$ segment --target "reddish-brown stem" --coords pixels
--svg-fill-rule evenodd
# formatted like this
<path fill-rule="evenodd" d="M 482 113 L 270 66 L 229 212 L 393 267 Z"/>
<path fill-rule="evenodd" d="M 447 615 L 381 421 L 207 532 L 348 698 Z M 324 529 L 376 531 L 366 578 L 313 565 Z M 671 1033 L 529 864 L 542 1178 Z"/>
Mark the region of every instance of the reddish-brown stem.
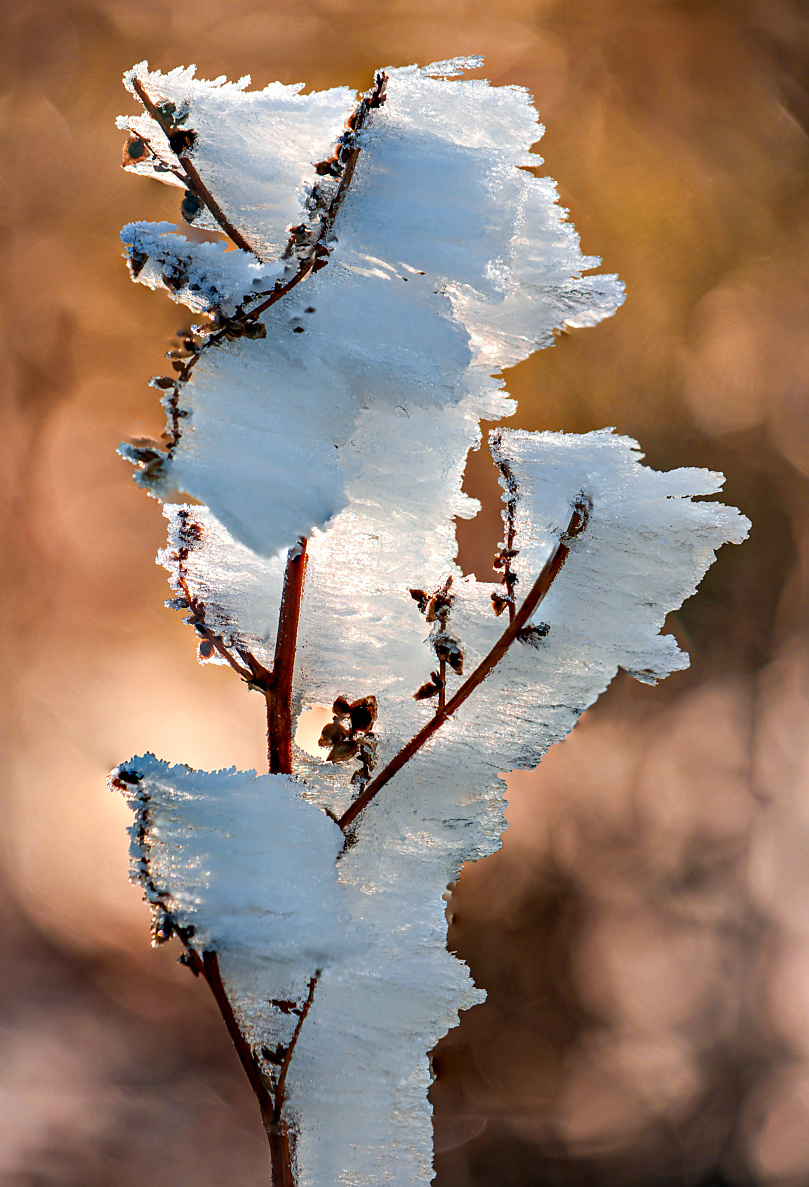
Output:
<path fill-rule="evenodd" d="M 228 219 L 200 177 L 193 164 L 183 153 L 177 157 L 188 182 L 188 187 L 208 210 L 212 216 L 235 245 L 260 259 L 258 252 L 254 249 L 235 226 Z M 149 114 L 168 138 L 170 125 L 148 94 L 139 78 L 133 78 L 134 89 Z"/>
<path fill-rule="evenodd" d="M 446 704 L 443 710 L 439 709 L 434 716 L 395 756 L 369 784 L 338 821 L 339 826 L 344 832 L 381 790 L 468 698 L 497 665 L 517 638 L 551 587 L 569 554 L 571 541 L 580 534 L 586 525 L 589 512 L 586 504 L 582 500 L 576 504 L 569 525 L 512 621 L 487 655 Z"/>
<path fill-rule="evenodd" d="M 350 150 L 346 160 L 337 190 L 322 220 L 318 237 L 310 253 L 301 262 L 297 273 L 283 285 L 278 285 L 265 301 L 243 314 L 243 320 L 254 320 L 310 275 L 313 270 L 325 263 L 326 259 L 317 255 L 317 249 L 323 247 L 332 228 L 346 192 L 349 188 L 360 152 L 359 144 Z M 384 103 L 387 75 L 383 73 L 377 75 L 374 91 L 362 98 L 353 116 L 353 132 L 358 132 L 364 124 L 368 112 Z"/>
<path fill-rule="evenodd" d="M 190 955 L 192 969 L 202 974 L 211 991 L 260 1107 L 263 1123 L 268 1131 L 274 1120 L 274 1103 L 268 1080 L 261 1071 L 251 1048 L 240 1029 L 222 980 L 217 954 L 206 950 L 201 958 L 191 949 L 187 949 Z"/>
<path fill-rule="evenodd" d="M 439 672 L 440 686 L 438 694 L 438 704 L 437 711 L 439 715 L 445 711 L 446 703 L 446 684 L 447 664 L 445 656 L 439 656 Z"/>
<path fill-rule="evenodd" d="M 217 954 L 206 950 L 201 957 L 193 948 L 186 946 L 185 962 L 197 974 L 202 976 L 211 991 L 257 1100 L 270 1149 L 272 1187 L 295 1187 L 291 1139 L 288 1127 L 281 1121 L 277 1092 L 274 1098 L 267 1078 L 261 1070 L 251 1048 L 240 1029 L 222 980 Z M 310 981 L 310 994 L 306 1008 L 307 1013 L 313 993 Z M 293 1042 L 297 1040 L 301 1024 L 300 1019 Z"/>
<path fill-rule="evenodd" d="M 269 768 L 271 773 L 292 774 L 292 689 L 298 632 L 307 561 L 307 540 L 301 537 L 298 547 L 288 552 L 279 617 L 273 668 L 267 691 L 268 748 Z"/>
<path fill-rule="evenodd" d="M 284 1056 L 280 1074 L 275 1092 L 275 1099 L 273 1119 L 276 1124 L 280 1123 L 282 1109 L 285 1099 L 285 1087 L 290 1064 L 296 1046 L 304 1023 L 313 1003 L 315 991 L 321 972 L 319 968 L 309 982 L 307 998 L 301 1010 L 292 1038 Z"/>

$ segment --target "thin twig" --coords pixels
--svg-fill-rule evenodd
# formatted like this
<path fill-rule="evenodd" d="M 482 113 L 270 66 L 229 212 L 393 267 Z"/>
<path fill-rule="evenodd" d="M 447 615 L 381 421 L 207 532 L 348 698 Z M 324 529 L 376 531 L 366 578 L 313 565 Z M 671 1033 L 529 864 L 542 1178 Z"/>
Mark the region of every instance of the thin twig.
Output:
<path fill-rule="evenodd" d="M 307 540 L 301 537 L 297 547 L 288 551 L 276 640 L 274 663 L 266 694 L 267 705 L 269 769 L 271 773 L 292 774 L 292 689 L 298 632 L 307 562 Z"/>
<path fill-rule="evenodd" d="M 204 352 L 225 340 L 234 338 L 249 323 L 255 323 L 262 313 L 279 301 L 310 275 L 327 264 L 329 256 L 326 241 L 332 231 L 336 217 L 352 179 L 361 147 L 356 141 L 350 151 L 339 145 L 335 155 L 336 169 L 341 171 L 339 185 L 321 219 L 318 235 L 306 247 L 306 252 L 300 259 L 298 270 L 284 283 L 278 282 L 263 302 L 248 309 L 243 304 L 222 328 L 213 327 L 205 340 L 180 369 L 166 396 L 171 432 L 167 455 L 171 458 L 181 439 L 180 419 L 184 414 L 179 407 L 180 389 L 189 380 L 196 364 Z M 362 97 L 348 121 L 348 127 L 354 135 L 363 127 L 369 112 L 385 104 L 388 77 L 383 71 L 376 74 L 374 87 Z M 134 79 L 135 88 L 152 116 L 164 130 L 161 114 L 149 98 L 139 81 Z M 185 169 L 189 163 L 181 156 L 180 162 Z M 158 386 L 165 388 L 165 384 L 159 380 Z M 162 457 L 156 464 L 162 464 Z"/>
<path fill-rule="evenodd" d="M 439 673 L 440 686 L 438 692 L 438 700 L 437 711 L 439 715 L 445 711 L 446 703 L 446 679 L 447 667 L 446 656 L 439 656 Z"/>
<path fill-rule="evenodd" d="M 295 1187 L 291 1138 L 288 1126 L 281 1120 L 278 1093 L 273 1097 L 268 1080 L 259 1065 L 249 1044 L 240 1029 L 223 983 L 216 952 L 205 951 L 201 958 L 194 949 L 186 945 L 185 963 L 197 974 L 201 975 L 210 989 L 258 1102 L 270 1149 L 272 1187 Z M 292 1043 L 297 1041 L 301 1025 L 300 1019 Z M 313 992 L 310 981 L 310 994 L 306 1008 L 307 1013 Z"/>
<path fill-rule="evenodd" d="M 493 459 L 500 472 L 508 494 L 506 501 L 506 512 L 503 517 L 506 527 L 504 548 L 495 559 L 495 565 L 502 565 L 503 572 L 502 583 L 506 586 L 509 621 L 513 622 L 516 612 L 515 588 L 518 582 L 517 574 L 513 570 L 513 559 L 516 554 L 514 547 L 516 532 L 517 482 L 510 464 L 501 451 L 502 434 L 500 430 L 494 430 L 490 438 L 490 446 Z"/>
<path fill-rule="evenodd" d="M 318 969 L 309 981 L 307 998 L 301 1010 L 292 1038 L 284 1056 L 279 1079 L 276 1087 L 273 1119 L 276 1124 L 280 1121 L 281 1113 L 285 1099 L 285 1085 L 292 1057 L 304 1023 L 313 1003 L 315 991 L 322 970 Z"/>
<path fill-rule="evenodd" d="M 333 227 L 337 214 L 350 185 L 361 149 L 356 142 L 347 153 L 338 187 L 321 220 L 318 234 L 302 258 L 297 273 L 283 285 L 278 284 L 265 301 L 246 312 L 240 311 L 245 321 L 254 320 L 310 275 L 328 262 L 328 252 L 325 245 Z M 384 104 L 386 96 L 387 73 L 381 72 L 376 75 L 374 88 L 367 94 L 363 96 L 349 121 L 352 132 L 356 135 L 364 125 L 368 112 Z M 339 154 L 336 159 L 339 165 Z"/>
<path fill-rule="evenodd" d="M 177 583 L 188 605 L 194 620 L 194 626 L 200 636 L 210 643 L 240 677 L 247 682 L 260 683 L 263 677 L 270 677 L 267 671 L 249 652 L 238 650 L 248 667 L 242 666 L 232 655 L 221 637 L 215 634 L 205 623 L 205 610 L 201 602 L 191 594 L 187 578 L 187 573 L 183 560 L 178 557 L 178 566 Z"/>
<path fill-rule="evenodd" d="M 369 784 L 337 822 L 344 832 L 390 780 L 405 765 L 468 698 L 497 665 L 517 638 L 550 588 L 569 555 L 571 542 L 585 529 L 589 516 L 589 506 L 582 499 L 576 503 L 569 525 L 512 621 L 487 655 L 441 710 L 411 739 Z"/>
<path fill-rule="evenodd" d="M 260 255 L 229 220 L 200 177 L 193 164 L 184 153 L 176 154 L 188 182 L 188 187 L 208 210 L 215 220 L 236 246 L 250 253 L 260 260 Z M 135 77 L 133 81 L 134 89 L 149 114 L 169 140 L 172 127 L 149 96 L 139 78 Z"/>
<path fill-rule="evenodd" d="M 265 1075 L 250 1045 L 241 1030 L 224 986 L 216 952 L 205 949 L 201 955 L 192 945 L 193 928 L 180 926 L 165 901 L 168 895 L 157 886 L 151 874 L 150 859 L 152 820 L 150 796 L 142 793 L 139 798 L 138 826 L 136 840 L 143 853 L 140 878 L 154 909 L 152 932 L 154 944 L 163 944 L 175 934 L 185 949 L 180 959 L 196 976 L 201 976 L 210 989 L 259 1105 L 262 1120 L 270 1148 L 273 1187 L 294 1187 L 289 1139 L 281 1140 L 282 1126 L 276 1117 L 276 1101 L 269 1078 Z M 121 766 L 110 780 L 111 785 L 128 796 L 134 784 L 139 786 L 142 776 Z"/>
<path fill-rule="evenodd" d="M 251 1086 L 258 1100 L 264 1125 L 268 1130 L 275 1120 L 275 1105 L 267 1078 L 261 1070 L 250 1045 L 245 1038 L 240 1029 L 222 980 L 217 953 L 210 951 L 204 951 L 201 959 L 195 951 L 187 946 L 186 950 L 190 957 L 189 963 L 192 970 L 201 973 L 209 987 L 218 1006 Z"/>

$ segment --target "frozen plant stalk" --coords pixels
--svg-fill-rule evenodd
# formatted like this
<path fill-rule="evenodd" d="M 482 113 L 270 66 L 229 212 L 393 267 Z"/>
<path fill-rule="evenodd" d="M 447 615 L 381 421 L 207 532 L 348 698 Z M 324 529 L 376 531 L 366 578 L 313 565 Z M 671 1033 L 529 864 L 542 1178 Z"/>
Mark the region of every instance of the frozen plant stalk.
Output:
<path fill-rule="evenodd" d="M 691 469 L 659 474 L 642 465 L 637 443 L 604 430 L 582 436 L 495 430 L 490 443 L 504 491 L 504 540 L 495 561 L 499 585 L 463 577 L 455 562 L 454 518 L 474 516 L 478 505 L 460 491 L 467 453 L 480 445 L 479 421 L 512 414 L 501 372 L 551 341 L 555 327 L 592 325 L 621 305 L 623 286 L 582 253 L 550 180 L 533 176 L 530 148 L 542 132 L 526 91 L 457 78 L 481 59 L 459 60 L 380 72 L 359 102 L 344 88 L 302 96 L 300 86 L 198 81 L 192 67 L 161 74 L 140 63 L 124 79 L 144 112 L 123 118 L 126 168 L 181 187 L 184 220 L 227 236 L 232 244 L 190 242 L 171 224 L 132 223 L 121 232 L 133 277 L 195 310 L 201 319 L 170 354 L 174 376 L 156 378 L 169 420 L 164 441 L 122 445 L 142 484 L 164 500 L 183 490 L 205 506 L 167 504 L 168 543 L 160 558 L 205 662 L 229 664 L 267 703 L 269 775 L 172 767 L 149 755 L 123 763 L 111 778 L 132 806 L 132 872 L 152 906 L 155 943 L 178 936 L 185 961 L 212 989 L 262 1110 L 276 1185 L 428 1184 L 433 1174 L 428 1052 L 468 1006 L 484 999 L 462 963 L 447 952 L 443 894 L 463 864 L 493 852 L 504 828 L 501 771 L 535 765 L 622 668 L 652 683 L 689 662 L 662 628 L 666 614 L 691 595 L 722 542 L 743 540 L 748 524 L 735 509 L 693 498 L 718 491 L 722 475 Z M 333 706 L 315 759 L 293 743 L 295 719 L 314 706 Z"/>

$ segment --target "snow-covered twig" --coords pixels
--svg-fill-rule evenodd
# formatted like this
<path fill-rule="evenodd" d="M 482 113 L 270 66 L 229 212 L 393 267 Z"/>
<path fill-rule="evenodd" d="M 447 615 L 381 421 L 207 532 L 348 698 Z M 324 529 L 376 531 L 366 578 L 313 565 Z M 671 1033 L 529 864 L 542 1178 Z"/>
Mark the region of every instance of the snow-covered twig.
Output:
<path fill-rule="evenodd" d="M 412 758 L 465 701 L 494 669 L 527 625 L 531 617 L 551 587 L 569 555 L 571 542 L 586 529 L 590 508 L 584 497 L 575 505 L 567 528 L 533 585 L 529 593 L 507 628 L 485 657 L 447 703 L 439 706 L 434 716 L 394 757 L 370 783 L 338 820 L 339 827 L 345 832 L 381 790 Z"/>
<path fill-rule="evenodd" d="M 155 104 L 146 91 L 141 80 L 135 76 L 132 86 L 149 114 L 163 132 L 178 160 L 187 180 L 189 188 L 200 203 L 205 206 L 222 229 L 236 246 L 260 259 L 259 253 L 252 247 L 241 232 L 229 220 L 207 187 L 187 154 L 195 135 L 192 130 L 174 126 L 170 118 Z"/>

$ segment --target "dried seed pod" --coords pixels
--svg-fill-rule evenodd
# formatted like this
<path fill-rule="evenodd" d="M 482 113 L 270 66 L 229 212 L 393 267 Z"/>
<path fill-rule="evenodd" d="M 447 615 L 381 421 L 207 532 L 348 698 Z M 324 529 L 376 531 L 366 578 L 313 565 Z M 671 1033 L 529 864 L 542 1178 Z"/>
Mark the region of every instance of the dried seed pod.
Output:
<path fill-rule="evenodd" d="M 420 700 L 430 699 L 439 693 L 442 687 L 442 683 L 432 680 L 422 685 L 413 696 L 413 699 Z"/>
<path fill-rule="evenodd" d="M 147 146 L 143 140 L 137 137 L 129 140 L 126 146 L 125 153 L 126 153 L 125 164 L 128 163 L 127 158 L 133 161 L 136 161 L 143 158 L 148 152 Z"/>
<path fill-rule="evenodd" d="M 347 697 L 343 695 L 339 695 L 334 702 L 332 708 L 332 712 L 338 717 L 344 717 L 348 715 L 350 711 L 350 703 Z"/>
<path fill-rule="evenodd" d="M 511 599 L 496 592 L 491 593 L 491 599 L 495 615 L 499 617 L 510 603 Z"/>
<path fill-rule="evenodd" d="M 269 1063 L 275 1066 L 282 1066 L 288 1049 L 280 1043 L 273 1049 L 266 1045 L 261 1046 L 261 1053 L 264 1059 Z"/>
<path fill-rule="evenodd" d="M 191 148 L 196 139 L 196 133 L 187 129 L 178 129 L 169 134 L 169 142 L 172 152 L 179 156 Z"/>
<path fill-rule="evenodd" d="M 352 703 L 349 708 L 349 713 L 353 730 L 365 733 L 371 729 L 377 717 L 377 702 L 375 697 L 367 696 Z"/>
<path fill-rule="evenodd" d="M 522 628 L 517 634 L 517 638 L 521 641 L 530 645 L 538 648 L 550 630 L 550 624 L 546 623 L 540 623 Z"/>
<path fill-rule="evenodd" d="M 214 645 L 209 639 L 203 639 L 199 645 L 199 652 L 200 658 L 205 659 L 211 658 L 214 652 Z"/>
<path fill-rule="evenodd" d="M 354 757 L 358 751 L 358 746 L 357 742 L 348 739 L 338 743 L 333 747 L 328 756 L 328 760 L 334 763 L 338 763 L 347 761 Z"/>
<path fill-rule="evenodd" d="M 332 747 L 346 740 L 348 736 L 347 730 L 338 722 L 334 721 L 325 725 L 318 741 L 318 745 L 323 748 Z"/>
<path fill-rule="evenodd" d="M 181 206 L 181 213 L 184 220 L 189 223 L 192 223 L 202 209 L 202 203 L 196 194 L 190 190 L 186 190 Z"/>
<path fill-rule="evenodd" d="M 179 259 L 165 266 L 162 272 L 162 278 L 167 287 L 174 291 L 183 287 L 188 283 L 188 275 L 187 266 Z"/>
<path fill-rule="evenodd" d="M 425 613 L 430 599 L 428 594 L 424 590 L 410 588 L 409 592 L 412 599 L 417 602 L 418 608 L 421 613 Z"/>
<path fill-rule="evenodd" d="M 322 176 L 326 175 L 339 176 L 341 172 L 341 168 L 337 156 L 333 156 L 325 160 L 319 162 L 314 165 L 315 170 L 317 174 Z"/>
<path fill-rule="evenodd" d="M 148 260 L 148 255 L 136 249 L 132 248 L 129 253 L 129 262 L 133 279 L 137 278 Z"/>
<path fill-rule="evenodd" d="M 463 663 L 464 653 L 459 641 L 453 636 L 446 632 L 441 632 L 433 638 L 433 647 L 436 655 L 448 663 L 458 675 L 463 675 Z"/>
<path fill-rule="evenodd" d="M 249 339 L 261 339 L 266 338 L 267 334 L 266 326 L 261 321 L 252 321 L 246 322 L 244 326 L 244 336 Z"/>

